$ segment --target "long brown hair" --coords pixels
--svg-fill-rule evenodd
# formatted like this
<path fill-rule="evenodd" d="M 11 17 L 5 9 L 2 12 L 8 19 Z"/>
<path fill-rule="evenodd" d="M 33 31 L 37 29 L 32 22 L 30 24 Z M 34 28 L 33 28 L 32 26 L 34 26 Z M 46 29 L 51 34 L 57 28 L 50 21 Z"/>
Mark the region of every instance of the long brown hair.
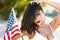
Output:
<path fill-rule="evenodd" d="M 33 30 L 35 33 L 35 31 L 37 27 L 38 26 L 34 23 L 35 15 L 36 10 L 37 10 L 41 11 L 39 10 L 43 11 L 40 5 L 40 3 L 38 4 L 35 2 L 31 3 L 30 2 L 24 14 L 22 21 L 21 27 L 21 31 L 26 31 L 30 34 L 32 34 Z"/>

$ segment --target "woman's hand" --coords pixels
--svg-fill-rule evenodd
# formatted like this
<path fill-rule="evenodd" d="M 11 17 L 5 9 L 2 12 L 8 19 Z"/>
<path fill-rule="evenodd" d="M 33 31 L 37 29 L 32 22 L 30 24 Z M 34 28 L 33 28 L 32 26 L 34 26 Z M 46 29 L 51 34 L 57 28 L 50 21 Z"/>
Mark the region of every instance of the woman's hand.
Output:
<path fill-rule="evenodd" d="M 41 3 L 49 1 L 47 0 L 34 0 L 33 2 Z"/>
<path fill-rule="evenodd" d="M 32 4 L 34 2 L 38 3 L 37 4 L 45 2 L 45 0 L 34 0 L 29 2 Z"/>
<path fill-rule="evenodd" d="M 41 3 L 43 3 L 43 2 L 59 10 L 60 12 L 60 5 L 58 3 L 48 0 L 42 0 Z"/>
<path fill-rule="evenodd" d="M 49 0 L 41 0 L 41 3 L 48 1 Z"/>

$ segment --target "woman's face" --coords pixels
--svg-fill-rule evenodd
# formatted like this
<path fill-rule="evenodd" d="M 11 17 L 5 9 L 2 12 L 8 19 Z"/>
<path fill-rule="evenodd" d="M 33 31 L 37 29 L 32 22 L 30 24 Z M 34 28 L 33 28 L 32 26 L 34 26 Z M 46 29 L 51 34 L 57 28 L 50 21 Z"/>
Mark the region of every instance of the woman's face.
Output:
<path fill-rule="evenodd" d="M 35 21 L 34 19 L 35 24 L 40 25 L 43 23 L 45 18 L 44 17 L 44 13 L 40 10 L 41 11 L 37 10 L 35 13 Z"/>

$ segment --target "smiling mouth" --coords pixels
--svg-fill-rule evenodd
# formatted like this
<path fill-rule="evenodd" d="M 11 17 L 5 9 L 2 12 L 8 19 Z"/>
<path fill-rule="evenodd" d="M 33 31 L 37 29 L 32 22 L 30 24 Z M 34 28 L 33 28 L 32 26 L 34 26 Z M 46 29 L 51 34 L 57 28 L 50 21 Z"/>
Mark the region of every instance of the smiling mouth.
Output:
<path fill-rule="evenodd" d="M 35 22 L 38 23 L 40 23 L 40 21 Z"/>

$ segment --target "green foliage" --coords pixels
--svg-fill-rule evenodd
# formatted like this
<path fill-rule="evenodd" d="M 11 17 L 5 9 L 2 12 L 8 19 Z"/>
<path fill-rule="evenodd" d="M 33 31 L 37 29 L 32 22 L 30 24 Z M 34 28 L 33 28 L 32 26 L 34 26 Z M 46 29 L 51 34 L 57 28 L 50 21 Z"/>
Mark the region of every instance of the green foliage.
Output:
<path fill-rule="evenodd" d="M 23 15 L 24 11 L 30 0 L 1 0 L 0 3 L 0 15 L 1 15 L 3 20 L 7 20 L 8 18 L 12 7 L 14 7 L 16 14 L 17 17 L 19 18 L 21 15 L 22 13 Z"/>
<path fill-rule="evenodd" d="M 17 12 L 17 17 L 21 16 L 21 14 L 23 14 L 26 6 L 28 5 L 29 1 L 25 0 L 21 1 L 17 1 L 15 5 L 15 9 Z"/>
<path fill-rule="evenodd" d="M 42 7 L 46 7 L 47 5 L 44 3 L 41 4 Z"/>

